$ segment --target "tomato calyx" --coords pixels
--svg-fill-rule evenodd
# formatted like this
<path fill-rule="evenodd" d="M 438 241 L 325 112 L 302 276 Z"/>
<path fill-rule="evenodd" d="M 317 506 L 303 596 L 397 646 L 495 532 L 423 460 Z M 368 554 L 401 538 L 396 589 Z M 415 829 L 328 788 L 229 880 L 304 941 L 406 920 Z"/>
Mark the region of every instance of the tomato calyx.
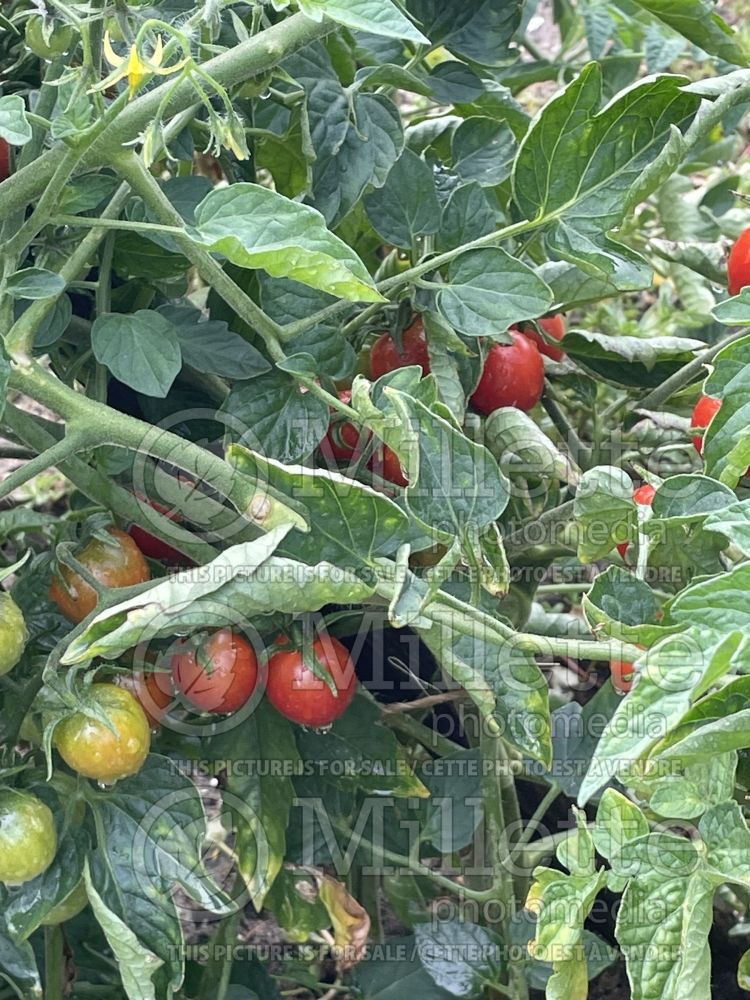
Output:
<path fill-rule="evenodd" d="M 657 491 L 655 487 L 649 483 L 645 483 L 640 486 L 635 488 L 633 492 L 633 500 L 637 506 L 650 507 Z M 630 543 L 626 541 L 617 544 L 616 549 L 625 562 Z"/>
<path fill-rule="evenodd" d="M 254 696 L 258 687 L 259 673 L 259 661 L 254 647 L 242 633 L 224 627 L 209 634 L 200 633 L 177 644 L 171 651 L 170 664 L 174 686 L 193 710 L 221 714 L 230 714 L 244 707 Z"/>
<path fill-rule="evenodd" d="M 423 323 L 421 317 L 417 316 L 401 334 L 385 332 L 374 343 L 370 353 L 370 368 L 372 379 L 376 380 L 386 374 L 399 368 L 415 365 L 421 367 L 423 375 L 429 374 L 431 369 Z"/>
<path fill-rule="evenodd" d="M 355 695 L 357 686 L 356 673 L 348 651 L 340 642 L 325 631 L 321 631 L 312 642 L 312 653 L 317 663 L 305 658 L 304 644 L 285 650 L 285 636 L 279 636 L 273 645 L 281 649 L 269 658 L 266 696 L 277 711 L 294 722 L 314 728 L 327 728 L 345 712 Z M 329 677 L 319 677 L 319 664 L 324 667 Z M 331 688 L 328 678 L 334 683 Z"/>

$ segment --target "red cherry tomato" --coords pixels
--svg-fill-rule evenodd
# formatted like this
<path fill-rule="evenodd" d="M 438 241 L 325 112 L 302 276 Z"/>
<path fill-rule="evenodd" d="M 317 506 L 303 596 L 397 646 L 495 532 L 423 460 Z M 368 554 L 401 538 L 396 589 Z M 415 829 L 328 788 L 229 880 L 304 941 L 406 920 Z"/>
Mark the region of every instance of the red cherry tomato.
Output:
<path fill-rule="evenodd" d="M 625 693 L 629 692 L 632 688 L 634 680 L 633 663 L 615 660 L 610 663 L 611 674 L 613 685 L 618 692 Z"/>
<path fill-rule="evenodd" d="M 370 367 L 372 379 L 376 379 L 393 370 L 411 365 L 419 365 L 424 375 L 430 374 L 430 364 L 423 324 L 421 318 L 417 318 L 404 332 L 402 336 L 403 352 L 399 352 L 391 334 L 385 333 L 380 336 L 373 346 L 370 357 Z"/>
<path fill-rule="evenodd" d="M 731 296 L 737 295 L 742 289 L 750 284 L 750 227 L 743 231 L 729 254 L 728 263 L 728 291 Z"/>
<path fill-rule="evenodd" d="M 329 725 L 343 714 L 354 697 L 357 684 L 356 673 L 348 651 L 338 640 L 325 633 L 312 643 L 315 656 L 329 670 L 338 693 L 336 698 L 327 683 L 318 677 L 305 665 L 301 649 L 282 650 L 271 657 L 268 666 L 267 697 L 274 707 L 283 715 L 294 722 L 316 728 Z M 277 644 L 284 643 L 284 637 L 278 637 Z"/>
<path fill-rule="evenodd" d="M 560 348 L 550 345 L 538 332 L 533 326 L 527 324 L 520 328 L 522 333 L 536 344 L 541 354 L 545 355 L 554 361 L 561 361 L 565 356 L 565 352 Z M 566 332 L 566 323 L 565 318 L 561 313 L 553 316 L 536 320 L 549 336 L 558 341 L 562 340 Z"/>
<path fill-rule="evenodd" d="M 402 487 L 406 487 L 409 481 L 404 477 L 398 455 L 386 445 L 380 445 L 373 453 L 367 464 L 371 471 L 381 478 Z"/>
<path fill-rule="evenodd" d="M 330 464 L 336 460 L 344 462 L 348 462 L 356 458 L 361 452 L 370 435 L 369 430 L 365 435 L 361 435 L 358 427 L 340 414 L 334 413 L 327 433 L 320 445 L 321 454 Z M 338 393 L 340 401 L 351 404 L 352 395 L 350 390 L 345 390 Z"/>
<path fill-rule="evenodd" d="M 714 397 L 706 396 L 702 396 L 696 404 L 692 414 L 691 427 L 699 430 L 703 432 L 707 429 L 713 419 L 721 407 L 722 401 Z M 695 448 L 699 455 L 703 455 L 704 433 L 692 436 L 692 441 Z"/>
<path fill-rule="evenodd" d="M 0 182 L 4 180 L 10 175 L 11 169 L 11 164 L 10 147 L 8 143 L 5 139 L 0 139 Z"/>
<path fill-rule="evenodd" d="M 128 529 L 128 534 L 136 543 L 143 554 L 149 558 L 174 566 L 194 566 L 193 561 L 171 545 L 147 531 L 139 525 L 134 523 Z M 155 510 L 175 522 L 181 521 L 180 515 L 166 506 L 144 497 L 138 497 Z"/>
<path fill-rule="evenodd" d="M 649 484 L 644 484 L 634 490 L 633 499 L 637 504 L 644 506 L 651 506 L 656 492 L 655 488 Z M 624 560 L 629 546 L 628 542 L 617 543 L 616 549 Z"/>
<path fill-rule="evenodd" d="M 108 528 L 111 540 L 94 537 L 74 556 L 99 583 L 108 588 L 128 587 L 151 580 L 151 575 L 147 562 L 133 539 L 124 532 L 114 528 Z M 97 593 L 79 574 L 61 563 L 50 585 L 50 596 L 69 620 L 78 623 L 95 609 L 97 602 Z"/>
<path fill-rule="evenodd" d="M 501 407 L 513 406 L 528 412 L 540 401 L 544 387 L 544 365 L 538 348 L 530 339 L 516 331 L 511 330 L 512 344 L 493 344 L 488 353 L 480 381 L 472 397 L 473 404 L 483 413 L 488 414 Z"/>
<path fill-rule="evenodd" d="M 258 675 L 258 660 L 252 645 L 242 636 L 227 627 L 216 632 L 200 643 L 184 642 L 172 658 L 171 666 L 174 683 L 192 706 L 203 711 L 225 714 L 234 712 L 246 704 L 253 694 L 257 685 Z"/>
<path fill-rule="evenodd" d="M 174 700 L 174 686 L 171 674 L 160 671 L 150 671 L 146 672 L 139 670 L 131 674 L 123 673 L 113 678 L 115 684 L 131 692 L 142 707 L 152 730 L 159 730 L 168 709 Z"/>

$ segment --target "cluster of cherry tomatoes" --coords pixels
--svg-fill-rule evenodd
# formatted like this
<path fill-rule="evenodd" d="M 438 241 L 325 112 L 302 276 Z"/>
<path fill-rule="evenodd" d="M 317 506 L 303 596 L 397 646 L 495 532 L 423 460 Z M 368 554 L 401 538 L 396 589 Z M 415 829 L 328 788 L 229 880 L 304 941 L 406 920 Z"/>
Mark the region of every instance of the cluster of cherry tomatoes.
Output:
<path fill-rule="evenodd" d="M 480 413 L 488 414 L 501 407 L 515 407 L 528 412 L 540 401 L 544 388 L 544 366 L 542 354 L 558 362 L 564 357 L 564 350 L 547 341 L 532 324 L 527 324 L 520 328 L 511 328 L 512 344 L 493 344 L 487 354 L 480 379 L 471 397 L 471 402 Z M 418 366 L 424 375 L 430 374 L 430 361 L 422 319 L 418 317 L 403 331 L 400 348 L 389 333 L 383 333 L 373 344 L 369 357 L 369 375 L 374 380 L 401 367 Z M 320 448 L 321 454 L 329 464 L 334 461 L 350 463 L 359 459 L 371 442 L 370 432 L 335 414 Z M 402 487 L 408 485 L 397 455 L 383 443 L 377 443 L 366 465 L 376 476 Z M 561 342 L 566 332 L 565 319 L 560 314 L 537 321 L 548 337 Z M 338 394 L 342 402 L 351 403 L 351 391 L 345 390 Z"/>
<path fill-rule="evenodd" d="M 222 714 L 236 713 L 262 692 L 280 713 L 296 723 L 317 728 L 328 726 L 343 714 L 355 695 L 357 682 L 354 666 L 344 645 L 324 631 L 312 644 L 310 654 L 321 668 L 317 673 L 300 649 L 281 635 L 274 642 L 266 671 L 261 671 L 256 650 L 243 634 L 228 627 L 180 641 L 166 655 L 166 670 L 151 660 L 134 671 L 118 673 L 112 681 L 93 684 L 88 694 L 117 731 L 82 713 L 72 714 L 55 729 L 55 745 L 65 762 L 78 773 L 108 784 L 139 771 L 149 750 L 150 730 L 158 728 L 179 691 L 189 706 L 199 711 Z M 149 565 L 131 535 L 111 526 L 86 542 L 74 556 L 84 571 L 106 589 L 134 586 L 150 579 Z M 97 592 L 80 572 L 61 564 L 53 577 L 49 594 L 69 620 L 78 623 L 96 608 Z M 316 673 L 330 675 L 335 690 Z"/>

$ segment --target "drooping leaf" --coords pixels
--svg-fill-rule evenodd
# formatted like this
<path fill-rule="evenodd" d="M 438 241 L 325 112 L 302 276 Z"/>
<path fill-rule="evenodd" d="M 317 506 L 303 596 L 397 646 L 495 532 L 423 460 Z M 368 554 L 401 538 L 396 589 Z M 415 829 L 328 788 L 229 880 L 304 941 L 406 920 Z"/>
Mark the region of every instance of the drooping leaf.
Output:
<path fill-rule="evenodd" d="M 182 357 L 176 329 L 166 317 L 152 310 L 139 310 L 133 314 L 107 313 L 100 316 L 94 321 L 91 335 L 93 352 L 98 362 L 106 366 L 118 380 L 143 394 L 162 398 L 166 396 L 182 366 Z"/>
<path fill-rule="evenodd" d="M 238 183 L 222 189 L 214 189 L 196 208 L 193 238 L 202 245 L 223 254 L 233 263 L 243 267 L 263 269 L 273 276 L 290 278 L 346 299 L 357 301 L 377 301 L 381 299 L 366 269 L 354 251 L 326 228 L 324 220 L 315 209 L 290 200 L 272 191 L 254 184 Z"/>

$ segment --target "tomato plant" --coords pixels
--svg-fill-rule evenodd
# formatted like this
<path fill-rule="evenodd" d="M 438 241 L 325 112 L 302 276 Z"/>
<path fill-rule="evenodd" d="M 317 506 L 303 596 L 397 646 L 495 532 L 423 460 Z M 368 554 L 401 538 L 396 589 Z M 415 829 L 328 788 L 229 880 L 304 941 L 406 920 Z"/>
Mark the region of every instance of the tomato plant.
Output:
<path fill-rule="evenodd" d="M 75 558 L 102 588 L 115 588 L 131 586 L 150 580 L 150 571 L 142 552 L 131 537 L 118 529 L 107 529 L 106 537 L 94 536 L 76 554 Z M 94 610 L 98 602 L 97 592 L 84 576 L 65 565 L 60 565 L 50 587 L 50 596 L 64 614 L 73 622 L 79 622 Z"/>
<path fill-rule="evenodd" d="M 174 652 L 171 666 L 174 683 L 193 707 L 203 711 L 222 713 L 230 713 L 236 711 L 248 702 L 256 687 L 258 679 L 258 659 L 252 646 L 243 636 L 224 628 L 196 644 L 191 641 Z"/>
<path fill-rule="evenodd" d="M 282 715 L 296 723 L 316 728 L 329 726 L 345 712 L 355 695 L 357 686 L 356 672 L 348 651 L 339 641 L 329 635 L 322 635 L 311 644 L 310 655 L 320 667 L 316 673 L 312 664 L 306 662 L 302 649 L 280 650 L 269 658 L 266 694 L 270 702 Z M 335 692 L 324 677 L 326 673 L 330 674 Z M 286 644 L 283 636 L 277 639 L 277 645 Z"/>
<path fill-rule="evenodd" d="M 7 0 L 0 35 L 0 501 L 0 999 L 262 1000 L 496 999 L 731 997 L 750 980 L 748 591 L 750 583 L 750 37 L 741 0 L 377 0 L 33 4 Z"/>

